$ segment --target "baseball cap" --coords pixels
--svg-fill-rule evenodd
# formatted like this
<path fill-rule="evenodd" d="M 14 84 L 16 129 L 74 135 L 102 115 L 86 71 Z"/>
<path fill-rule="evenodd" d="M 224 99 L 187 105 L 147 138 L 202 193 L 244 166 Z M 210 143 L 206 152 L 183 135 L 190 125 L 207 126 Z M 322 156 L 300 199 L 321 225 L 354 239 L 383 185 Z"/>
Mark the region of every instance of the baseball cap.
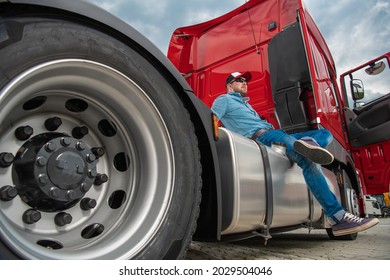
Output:
<path fill-rule="evenodd" d="M 247 81 L 248 83 L 251 80 L 252 76 L 250 72 L 243 72 L 245 73 L 238 72 L 234 72 L 232 73 L 227 77 L 226 81 L 226 85 L 230 83 L 235 79 L 242 77 L 244 77 Z"/>

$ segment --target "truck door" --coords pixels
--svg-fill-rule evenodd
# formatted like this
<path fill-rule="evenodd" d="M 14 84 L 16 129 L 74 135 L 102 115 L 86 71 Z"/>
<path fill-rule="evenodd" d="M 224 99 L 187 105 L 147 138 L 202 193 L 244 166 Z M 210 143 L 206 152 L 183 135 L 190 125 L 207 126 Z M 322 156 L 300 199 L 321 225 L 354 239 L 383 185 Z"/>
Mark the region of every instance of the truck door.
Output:
<path fill-rule="evenodd" d="M 341 75 L 340 80 L 341 90 L 344 96 L 344 109 L 348 136 L 352 154 L 357 168 L 361 171 L 363 180 L 363 190 L 365 194 L 377 194 L 389 192 L 390 168 L 390 70 L 389 66 L 390 52 Z"/>

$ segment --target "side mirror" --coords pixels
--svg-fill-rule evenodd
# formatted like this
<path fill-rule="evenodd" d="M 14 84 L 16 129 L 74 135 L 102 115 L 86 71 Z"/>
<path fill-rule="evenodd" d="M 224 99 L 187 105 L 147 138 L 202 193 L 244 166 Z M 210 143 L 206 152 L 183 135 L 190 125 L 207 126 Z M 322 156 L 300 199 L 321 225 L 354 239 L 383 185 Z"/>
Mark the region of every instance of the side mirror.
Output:
<path fill-rule="evenodd" d="M 380 74 L 384 70 L 386 66 L 384 62 L 382 61 L 378 63 L 375 63 L 371 64 L 367 69 L 366 67 L 365 72 L 369 75 L 375 75 Z"/>
<path fill-rule="evenodd" d="M 363 83 L 361 80 L 357 79 L 353 79 L 351 82 L 351 86 L 352 96 L 354 101 L 360 100 L 364 98 L 364 88 Z"/>

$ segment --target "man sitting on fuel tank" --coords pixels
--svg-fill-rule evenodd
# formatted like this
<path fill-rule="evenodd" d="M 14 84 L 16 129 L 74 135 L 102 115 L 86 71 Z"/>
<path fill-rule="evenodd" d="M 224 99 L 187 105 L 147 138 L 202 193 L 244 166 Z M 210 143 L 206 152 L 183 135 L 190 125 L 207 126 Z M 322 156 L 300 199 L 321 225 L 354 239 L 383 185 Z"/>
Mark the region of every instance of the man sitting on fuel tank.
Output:
<path fill-rule="evenodd" d="M 250 72 L 241 73 L 235 72 L 229 75 L 226 80 L 226 87 L 227 93 L 220 96 L 215 100 L 211 109 L 214 113 L 227 129 L 244 136 L 260 142 L 268 146 L 276 142 L 280 142 L 286 144 L 286 153 L 288 157 L 302 168 L 303 174 L 307 185 L 324 210 L 324 212 L 332 225 L 332 231 L 334 236 L 340 236 L 359 232 L 367 229 L 375 225 L 380 221 L 376 218 L 361 218 L 345 211 L 329 187 L 323 174 L 321 165 L 331 164 L 334 159 L 333 155 L 324 148 L 333 140 L 333 137 L 327 129 L 323 129 L 307 131 L 294 134 L 287 134 L 284 130 L 276 129 L 269 123 L 260 117 L 248 102 L 250 98 L 246 97 L 248 87 L 248 83 L 252 77 Z"/>

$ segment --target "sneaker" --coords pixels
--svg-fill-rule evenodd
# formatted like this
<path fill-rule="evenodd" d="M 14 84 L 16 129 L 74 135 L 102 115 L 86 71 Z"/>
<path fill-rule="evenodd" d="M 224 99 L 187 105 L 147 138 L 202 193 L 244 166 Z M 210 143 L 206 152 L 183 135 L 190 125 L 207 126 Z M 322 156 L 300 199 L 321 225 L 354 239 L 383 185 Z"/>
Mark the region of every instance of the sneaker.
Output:
<path fill-rule="evenodd" d="M 322 165 L 326 165 L 332 163 L 334 159 L 333 155 L 330 152 L 323 148 L 318 145 L 315 141 L 309 140 L 298 140 L 294 142 L 294 147 L 295 151 L 311 160 L 316 163 Z"/>
<path fill-rule="evenodd" d="M 379 223 L 379 220 L 376 218 L 360 218 L 350 213 L 346 212 L 341 220 L 336 224 L 332 226 L 332 231 L 334 236 L 338 236 L 351 234 L 363 231 L 368 229 Z"/>

